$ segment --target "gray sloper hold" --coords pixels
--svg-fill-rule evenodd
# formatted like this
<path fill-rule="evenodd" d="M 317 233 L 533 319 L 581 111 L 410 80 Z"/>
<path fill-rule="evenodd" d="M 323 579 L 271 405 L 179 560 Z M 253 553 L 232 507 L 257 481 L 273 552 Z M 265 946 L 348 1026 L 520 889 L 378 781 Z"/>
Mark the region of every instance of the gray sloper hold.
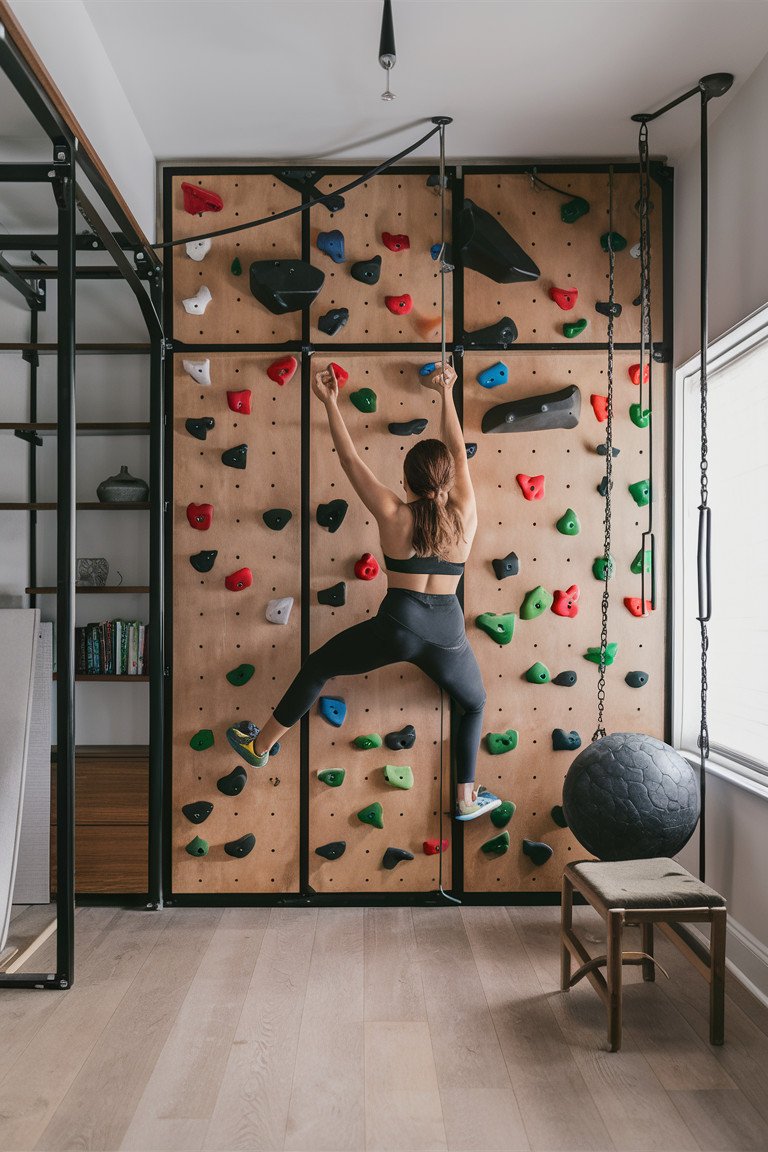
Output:
<path fill-rule="evenodd" d="M 211 430 L 215 427 L 215 419 L 210 417 L 197 418 L 190 418 L 185 421 L 185 428 L 187 432 L 198 440 L 205 441 L 207 436 L 207 432 Z"/>
<path fill-rule="evenodd" d="M 282 508 L 273 508 L 266 511 L 262 514 L 262 518 L 267 527 L 274 531 L 281 531 L 292 518 L 292 511 Z"/>
<path fill-rule="evenodd" d="M 334 841 L 316 848 L 315 853 L 324 858 L 330 860 L 335 860 L 341 857 L 344 853 L 346 849 L 346 841 Z"/>
<path fill-rule="evenodd" d="M 567 822 L 562 805 L 556 805 L 552 807 L 550 814 L 553 821 L 558 827 L 564 828 L 568 827 Z"/>
<path fill-rule="evenodd" d="M 401 750 L 410 749 L 414 745 L 416 738 L 416 731 L 414 726 L 409 724 L 400 730 L 386 734 L 384 738 L 384 742 L 389 749 L 396 750 Z"/>
<path fill-rule="evenodd" d="M 519 560 L 516 553 L 512 551 L 506 557 L 492 560 L 492 565 L 496 576 L 499 581 L 511 576 L 517 575 L 519 571 Z"/>
<path fill-rule="evenodd" d="M 595 305 L 595 310 L 600 314 L 607 316 L 612 316 L 616 318 L 620 317 L 622 313 L 622 306 L 620 303 L 616 302 L 611 303 L 610 301 L 604 302 L 598 301 Z"/>
<path fill-rule="evenodd" d="M 323 285 L 325 274 L 319 269 L 300 259 L 288 259 L 255 261 L 251 264 L 249 272 L 251 294 L 274 315 L 281 315 L 306 308 L 314 301 Z"/>
<path fill-rule="evenodd" d="M 346 584 L 343 580 L 330 587 L 317 591 L 317 597 L 318 603 L 334 607 L 344 606 L 346 599 Z"/>
<path fill-rule="evenodd" d="M 186 818 L 194 824 L 199 824 L 205 821 L 213 810 L 213 804 L 206 801 L 198 801 L 196 802 L 187 804 L 182 807 L 182 811 Z"/>
<path fill-rule="evenodd" d="M 606 496 L 608 487 L 608 479 L 605 475 L 597 486 L 597 491 L 600 496 L 604 498 Z"/>
<path fill-rule="evenodd" d="M 556 392 L 525 397 L 494 406 L 486 411 L 482 420 L 482 433 L 494 433 L 525 432 L 575 428 L 579 422 L 581 402 L 581 395 L 578 387 L 573 385 Z"/>
<path fill-rule="evenodd" d="M 427 428 L 428 420 L 422 418 L 400 423 L 395 422 L 388 424 L 388 430 L 391 434 L 402 436 L 419 435 Z"/>
<path fill-rule="evenodd" d="M 222 463 L 227 466 L 238 469 L 246 469 L 248 445 L 244 443 L 228 449 L 221 453 L 221 457 Z"/>
<path fill-rule="evenodd" d="M 391 870 L 395 868 L 398 863 L 415 859 L 414 855 L 406 850 L 392 847 L 388 847 L 383 857 L 382 864 L 385 869 Z"/>
<path fill-rule="evenodd" d="M 560 673 L 552 679 L 552 683 L 559 686 L 572 687 L 577 681 L 577 673 L 572 670 L 567 670 Z"/>
<path fill-rule="evenodd" d="M 230 773 L 222 777 L 217 780 L 217 787 L 219 791 L 226 795 L 232 796 L 237 795 L 242 791 L 247 782 L 247 772 L 243 766 L 237 765 Z"/>
<path fill-rule="evenodd" d="M 348 322 L 349 318 L 349 310 L 345 307 L 341 307 L 330 310 L 318 318 L 317 322 L 317 326 L 320 331 L 326 335 L 332 337 L 338 333 Z"/>
<path fill-rule="evenodd" d="M 472 269 L 499 283 L 531 282 L 537 280 L 540 274 L 537 266 L 494 216 L 476 205 L 471 199 L 465 199 L 459 221 L 458 233 L 461 255 L 465 269 Z"/>
<path fill-rule="evenodd" d="M 625 677 L 625 682 L 632 688 L 641 688 L 648 682 L 649 674 L 643 671 L 629 671 Z"/>
<path fill-rule="evenodd" d="M 224 843 L 224 852 L 233 857 L 240 858 L 247 856 L 253 849 L 256 842 L 254 833 L 248 833 L 237 839 Z"/>
<path fill-rule="evenodd" d="M 350 274 L 356 281 L 368 284 L 375 285 L 379 280 L 381 272 L 382 259 L 379 254 L 367 261 L 358 261 L 352 264 L 350 270 Z"/>
<path fill-rule="evenodd" d="M 500 347 L 505 349 L 517 339 L 518 331 L 514 321 L 509 317 L 505 316 L 494 324 L 471 332 L 464 332 L 464 347 L 483 347 L 487 346 Z"/>
<path fill-rule="evenodd" d="M 528 856 L 534 865 L 541 866 L 549 860 L 553 853 L 552 847 L 545 843 L 524 839 L 522 849 L 524 854 Z"/>
<path fill-rule="evenodd" d="M 571 751 L 576 750 L 581 747 L 581 738 L 576 730 L 567 731 L 561 728 L 555 728 L 552 732 L 552 747 L 554 751 Z"/>
<path fill-rule="evenodd" d="M 348 510 L 348 503 L 341 499 L 335 499 L 327 503 L 323 503 L 319 504 L 316 512 L 316 520 L 319 526 L 327 528 L 330 533 L 335 533 L 342 524 Z"/>
<path fill-rule="evenodd" d="M 596 452 L 597 454 L 604 457 L 607 456 L 607 448 L 606 444 L 602 443 L 596 446 Z M 620 449 L 612 446 L 612 458 L 617 457 L 620 453 Z"/>
<path fill-rule="evenodd" d="M 190 563 L 195 570 L 201 573 L 206 573 L 212 570 L 216 558 L 218 554 L 218 550 L 204 550 L 189 557 Z"/>

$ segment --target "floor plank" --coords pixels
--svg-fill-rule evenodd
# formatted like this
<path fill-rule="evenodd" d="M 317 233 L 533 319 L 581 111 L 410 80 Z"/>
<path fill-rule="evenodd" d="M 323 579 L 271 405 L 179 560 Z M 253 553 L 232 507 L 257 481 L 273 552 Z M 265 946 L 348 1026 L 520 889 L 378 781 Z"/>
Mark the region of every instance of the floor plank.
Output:
<path fill-rule="evenodd" d="M 420 1022 L 365 1022 L 365 1118 L 366 1124 L 365 1147 L 368 1152 L 403 1152 L 414 1149 L 430 1152 L 445 1152 L 447 1145 L 429 1027 L 426 1021 Z"/>
<path fill-rule="evenodd" d="M 738 1090 L 681 1090 L 675 1094 L 677 1105 L 688 1125 L 697 1138 L 701 1149 L 705 1152 L 764 1152 L 768 1144 L 768 1130 L 763 1119 Z"/>
<path fill-rule="evenodd" d="M 364 910 L 365 1021 L 427 1021 L 420 965 L 411 909 L 403 908 L 368 908 Z"/>

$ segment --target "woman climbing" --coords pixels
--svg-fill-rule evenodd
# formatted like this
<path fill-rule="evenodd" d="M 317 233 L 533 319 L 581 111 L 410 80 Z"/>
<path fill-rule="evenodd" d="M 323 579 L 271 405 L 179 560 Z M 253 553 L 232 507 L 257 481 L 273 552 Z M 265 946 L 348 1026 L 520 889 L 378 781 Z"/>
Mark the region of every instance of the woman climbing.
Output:
<path fill-rule="evenodd" d="M 377 521 L 389 587 L 376 616 L 342 631 L 310 655 L 262 730 L 249 722 L 231 727 L 227 734 L 231 744 L 250 764 L 265 766 L 274 743 L 305 714 L 320 695 L 327 680 L 340 675 L 358 675 L 401 661 L 416 665 L 451 696 L 461 710 L 456 739 L 457 787 L 456 820 L 471 820 L 499 806 L 500 798 L 474 787 L 476 761 L 486 696 L 477 662 L 466 635 L 463 613 L 455 593 L 477 528 L 477 510 L 461 428 L 453 401 L 454 369 L 445 362 L 426 385 L 441 396 L 441 438 L 418 441 L 404 459 L 405 500 L 376 478 L 358 453 L 338 407 L 338 384 L 331 366 L 314 377 L 313 390 L 326 409 L 331 435 L 340 463 L 358 496 Z"/>

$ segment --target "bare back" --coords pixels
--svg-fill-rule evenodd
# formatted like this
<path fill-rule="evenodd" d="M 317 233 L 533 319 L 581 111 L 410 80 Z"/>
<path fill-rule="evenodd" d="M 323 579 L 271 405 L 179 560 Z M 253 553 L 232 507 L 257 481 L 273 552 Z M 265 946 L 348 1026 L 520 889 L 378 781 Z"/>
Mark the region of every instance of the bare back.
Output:
<path fill-rule="evenodd" d="M 393 514 L 378 521 L 382 553 L 395 559 L 409 559 L 415 555 L 413 545 L 413 516 L 409 502 L 401 501 Z M 450 594 L 455 592 L 461 577 L 456 575 L 394 572 L 387 572 L 387 579 L 389 588 L 399 588 L 431 594 Z M 469 508 L 449 497 L 448 505 L 456 511 L 462 524 L 464 539 L 459 540 L 446 558 L 455 563 L 464 563 L 468 559 L 477 527 L 477 516 L 473 505 Z"/>

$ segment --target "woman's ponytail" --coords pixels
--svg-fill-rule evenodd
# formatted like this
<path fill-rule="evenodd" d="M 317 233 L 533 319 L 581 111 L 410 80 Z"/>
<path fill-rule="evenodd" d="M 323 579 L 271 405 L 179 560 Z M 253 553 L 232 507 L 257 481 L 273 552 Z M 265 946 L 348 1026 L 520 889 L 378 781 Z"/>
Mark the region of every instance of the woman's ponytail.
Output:
<path fill-rule="evenodd" d="M 408 453 L 404 462 L 405 477 L 417 500 L 411 504 L 414 520 L 413 546 L 417 556 L 437 556 L 445 560 L 448 554 L 463 538 L 463 527 L 458 512 L 448 504 L 448 495 L 455 478 L 455 470 L 452 457 L 443 443 L 436 439 L 427 439 L 416 444 Z"/>

